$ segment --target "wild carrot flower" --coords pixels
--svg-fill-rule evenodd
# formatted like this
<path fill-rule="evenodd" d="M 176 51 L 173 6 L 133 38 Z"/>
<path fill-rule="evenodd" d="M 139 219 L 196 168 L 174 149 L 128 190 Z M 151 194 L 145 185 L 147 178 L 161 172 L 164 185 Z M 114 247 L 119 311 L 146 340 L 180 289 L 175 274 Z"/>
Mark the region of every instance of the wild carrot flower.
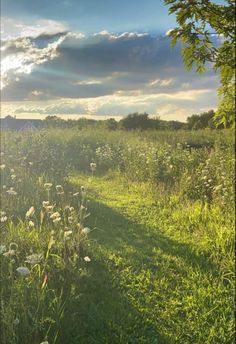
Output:
<path fill-rule="evenodd" d="M 56 217 L 58 218 L 53 219 L 53 223 L 57 224 L 58 223 L 61 221 L 61 217 Z"/>
<path fill-rule="evenodd" d="M 30 274 L 30 270 L 26 267 L 21 266 L 17 268 L 16 271 L 22 276 L 28 276 L 26 275 Z"/>
<path fill-rule="evenodd" d="M 27 255 L 25 262 L 30 263 L 28 264 L 32 264 L 34 265 L 40 263 L 42 259 L 42 255 L 38 254 L 33 254 L 28 256 Z"/>
<path fill-rule="evenodd" d="M 17 193 L 12 186 L 11 188 L 10 186 L 10 189 L 6 191 L 8 194 L 8 195 L 12 195 L 13 196 L 17 195 Z"/>
<path fill-rule="evenodd" d="M 51 214 L 50 219 L 55 220 L 55 219 L 60 217 L 60 213 L 58 212 L 53 212 L 55 213 Z"/>
<path fill-rule="evenodd" d="M 46 190 L 50 190 L 53 184 L 51 183 L 46 183 L 45 182 L 44 187 Z"/>

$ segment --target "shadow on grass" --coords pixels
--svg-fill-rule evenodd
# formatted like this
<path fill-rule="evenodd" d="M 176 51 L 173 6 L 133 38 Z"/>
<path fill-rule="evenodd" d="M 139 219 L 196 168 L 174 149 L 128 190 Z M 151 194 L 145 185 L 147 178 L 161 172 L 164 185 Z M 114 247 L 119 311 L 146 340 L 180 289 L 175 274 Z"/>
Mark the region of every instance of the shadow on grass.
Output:
<path fill-rule="evenodd" d="M 90 225 L 100 228 L 97 233 L 93 235 L 103 248 L 104 247 L 113 250 L 116 252 L 124 254 L 126 258 L 136 265 L 141 264 L 147 265 L 148 268 L 156 267 L 155 259 L 170 261 L 179 258 L 183 261 L 187 268 L 191 267 L 204 272 L 214 273 L 217 269 L 216 265 L 207 257 L 202 254 L 197 254 L 189 244 L 183 243 L 168 237 L 163 234 L 163 232 L 155 227 L 150 227 L 135 223 L 115 210 L 107 206 L 102 203 L 93 201 L 91 205 L 91 211 L 93 215 L 93 220 Z"/>
<path fill-rule="evenodd" d="M 202 256 L 199 256 L 187 245 L 166 237 L 156 229 L 137 224 L 116 211 L 99 202 L 91 201 L 90 209 L 93 215 L 90 221 L 90 226 L 99 228 L 91 236 L 95 244 L 91 245 L 88 254 L 93 260 L 87 265 L 83 262 L 84 268 L 76 272 L 71 276 L 70 297 L 67 304 L 65 318 L 65 324 L 61 327 L 69 329 L 60 335 L 60 342 L 73 344 L 80 343 L 97 343 L 101 344 L 119 343 L 130 344 L 135 343 L 170 344 L 171 342 L 159 333 L 159 325 L 167 330 L 170 325 L 161 319 L 162 309 L 165 309 L 165 300 L 173 298 L 172 291 L 182 283 L 181 278 L 188 276 L 190 268 L 203 273 L 213 273 L 215 267 Z M 156 283 L 162 279 L 167 279 L 171 290 L 159 292 L 157 299 L 153 291 L 156 287 Z M 139 285 L 126 286 L 126 281 L 135 280 L 141 273 L 142 277 L 148 271 L 151 276 L 149 281 L 140 282 Z M 174 324 L 170 330 L 174 332 Z M 123 271 L 128 267 L 127 274 Z"/>

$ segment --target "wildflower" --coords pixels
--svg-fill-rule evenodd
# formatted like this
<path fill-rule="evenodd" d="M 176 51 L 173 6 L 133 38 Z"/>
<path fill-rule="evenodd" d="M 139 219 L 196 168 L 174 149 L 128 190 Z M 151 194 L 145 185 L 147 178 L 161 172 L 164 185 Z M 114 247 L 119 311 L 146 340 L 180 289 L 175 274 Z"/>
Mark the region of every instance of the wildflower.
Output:
<path fill-rule="evenodd" d="M 53 212 L 55 213 L 51 214 L 50 219 L 55 220 L 55 219 L 60 217 L 60 213 L 58 212 Z"/>
<path fill-rule="evenodd" d="M 6 212 L 4 211 L 0 211 L 0 216 L 5 216 L 6 214 Z"/>
<path fill-rule="evenodd" d="M 53 223 L 57 224 L 58 223 L 61 221 L 61 217 L 56 217 L 58 218 L 53 219 Z"/>
<path fill-rule="evenodd" d="M 17 195 L 17 192 L 12 188 L 14 187 L 10 187 L 10 189 L 6 191 L 8 194 L 8 195 L 12 195 L 13 196 Z"/>
<path fill-rule="evenodd" d="M 84 259 L 85 262 L 91 262 L 91 259 L 87 256 L 85 256 Z"/>
<path fill-rule="evenodd" d="M 33 216 L 35 212 L 35 209 L 32 205 L 30 208 L 26 213 L 26 218 L 29 218 Z"/>
<path fill-rule="evenodd" d="M 6 166 L 5 164 L 1 164 L 0 167 L 1 170 L 4 170 Z"/>
<path fill-rule="evenodd" d="M 85 192 L 86 190 L 84 186 L 81 186 L 81 192 Z"/>
<path fill-rule="evenodd" d="M 71 217 L 68 217 L 68 221 L 69 223 L 73 223 L 73 217 L 69 216 Z"/>
<path fill-rule="evenodd" d="M 214 191 L 218 191 L 222 189 L 222 185 L 221 184 L 219 185 L 214 187 Z"/>
<path fill-rule="evenodd" d="M 6 185 L 4 185 L 3 184 L 2 189 L 6 189 Z"/>
<path fill-rule="evenodd" d="M 72 212 L 75 210 L 74 207 L 70 207 L 69 209 L 71 213 Z"/>
<path fill-rule="evenodd" d="M 14 256 L 16 251 L 14 249 L 10 249 L 6 252 L 2 254 L 7 257 Z"/>
<path fill-rule="evenodd" d="M 35 265 L 36 264 L 40 263 L 42 259 L 42 255 L 38 254 L 34 254 L 27 256 L 25 262 L 31 264 Z"/>
<path fill-rule="evenodd" d="M 29 225 L 30 228 L 33 228 L 35 225 L 33 221 L 29 221 L 28 225 Z"/>
<path fill-rule="evenodd" d="M 68 239 L 71 235 L 73 232 L 70 230 L 68 230 L 64 232 L 64 239 Z"/>
<path fill-rule="evenodd" d="M 53 184 L 51 183 L 46 183 L 45 182 L 44 187 L 46 190 L 50 190 Z"/>
<path fill-rule="evenodd" d="M 53 211 L 53 207 L 55 206 L 50 205 L 52 206 L 49 206 L 45 207 L 45 210 L 50 213 L 51 212 Z"/>
<path fill-rule="evenodd" d="M 30 274 L 30 270 L 26 267 L 21 266 L 17 268 L 16 271 L 22 276 L 28 276 L 26 275 Z"/>
<path fill-rule="evenodd" d="M 33 166 L 33 162 L 31 162 L 27 163 L 31 166 Z"/>
<path fill-rule="evenodd" d="M 81 233 L 85 234 L 86 236 L 90 231 L 91 233 L 91 229 L 87 227 L 86 227 L 82 229 Z"/>
<path fill-rule="evenodd" d="M 43 207 L 45 207 L 49 206 L 50 202 L 48 201 L 43 201 L 42 203 Z"/>
<path fill-rule="evenodd" d="M 16 177 L 16 175 L 14 174 L 13 175 L 12 173 L 11 178 L 13 181 Z"/>
<path fill-rule="evenodd" d="M 6 246 L 4 245 L 0 245 L 0 254 L 4 254 L 2 253 L 6 252 Z"/>
<path fill-rule="evenodd" d="M 96 163 L 92 163 L 94 162 L 90 163 L 90 167 L 92 172 L 95 172 L 97 165 L 96 167 Z"/>
<path fill-rule="evenodd" d="M 8 216 L 2 216 L 0 219 L 1 224 L 2 223 L 6 222 L 8 218 L 6 217 Z"/>
<path fill-rule="evenodd" d="M 20 322 L 18 318 L 16 318 L 13 322 L 13 324 L 17 326 L 17 324 L 18 326 Z"/>
<path fill-rule="evenodd" d="M 16 171 L 13 169 L 11 169 L 10 172 L 13 173 Z"/>
<path fill-rule="evenodd" d="M 60 185 L 56 185 L 56 191 L 59 192 L 63 191 L 63 187 Z"/>

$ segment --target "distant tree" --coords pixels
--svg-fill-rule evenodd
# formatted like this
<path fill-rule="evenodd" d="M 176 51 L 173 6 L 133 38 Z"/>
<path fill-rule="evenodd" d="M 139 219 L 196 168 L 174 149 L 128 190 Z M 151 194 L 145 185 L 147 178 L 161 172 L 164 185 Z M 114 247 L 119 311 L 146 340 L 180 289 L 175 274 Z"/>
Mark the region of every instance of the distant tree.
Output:
<path fill-rule="evenodd" d="M 203 112 L 203 113 L 199 115 L 195 114 L 187 118 L 187 128 L 190 129 L 199 129 L 212 128 L 210 129 L 218 128 L 222 128 L 223 126 L 222 124 L 216 125 L 215 121 L 214 120 L 215 114 L 214 110 L 210 110 L 207 112 Z"/>
<path fill-rule="evenodd" d="M 128 130 L 139 129 L 144 130 L 152 127 L 153 124 L 151 120 L 148 117 L 150 116 L 146 113 L 133 113 L 120 120 L 121 129 L 122 128 Z"/>
<path fill-rule="evenodd" d="M 233 126 L 235 122 L 235 0 L 225 0 L 225 4 L 217 4 L 213 1 L 207 0 L 164 0 L 165 4 L 170 5 L 169 13 L 175 13 L 178 27 L 169 31 L 169 35 L 172 39 L 173 47 L 179 39 L 184 46 L 182 52 L 185 65 L 190 70 L 195 65 L 196 71 L 200 73 L 204 72 L 206 68 L 206 62 L 214 63 L 214 69 L 220 73 L 221 85 L 219 89 L 219 107 L 214 118 L 218 124 L 224 124 L 225 127 L 230 125 Z M 215 42 L 215 37 L 218 37 L 218 43 Z"/>
<path fill-rule="evenodd" d="M 105 127 L 109 130 L 117 130 L 118 128 L 118 123 L 115 119 L 111 118 L 109 118 L 109 119 L 105 121 Z"/>

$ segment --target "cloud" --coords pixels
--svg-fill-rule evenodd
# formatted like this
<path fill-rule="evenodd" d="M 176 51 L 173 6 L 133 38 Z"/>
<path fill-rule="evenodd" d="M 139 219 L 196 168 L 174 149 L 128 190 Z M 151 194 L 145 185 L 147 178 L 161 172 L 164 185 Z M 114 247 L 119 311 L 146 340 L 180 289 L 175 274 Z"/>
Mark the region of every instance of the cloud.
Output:
<path fill-rule="evenodd" d="M 28 22 L 16 20 L 17 19 L 8 18 L 3 16 L 1 19 L 1 39 L 4 41 L 15 39 L 22 37 L 37 37 L 43 34 L 53 35 L 59 32 L 63 32 L 68 31 L 68 27 L 64 23 L 53 20 L 47 20 L 45 19 L 37 20 L 33 22 L 28 19 Z"/>
<path fill-rule="evenodd" d="M 2 47 L 2 100 L 6 102 L 28 102 L 41 100 L 41 104 L 19 106 L 14 110 L 16 114 L 25 113 L 52 114 L 78 114 L 85 113 L 101 115 L 110 114 L 115 116 L 136 111 L 145 111 L 155 115 L 171 116 L 172 111 L 183 117 L 199 108 L 208 108 L 214 107 L 216 100 L 215 93 L 219 78 L 211 70 L 202 76 L 186 72 L 182 62 L 180 45 L 172 50 L 168 37 L 155 37 L 145 33 L 130 32 L 118 33 L 110 33 L 106 31 L 86 36 L 78 32 L 55 32 L 41 32 L 38 36 L 20 37 L 4 41 Z"/>

